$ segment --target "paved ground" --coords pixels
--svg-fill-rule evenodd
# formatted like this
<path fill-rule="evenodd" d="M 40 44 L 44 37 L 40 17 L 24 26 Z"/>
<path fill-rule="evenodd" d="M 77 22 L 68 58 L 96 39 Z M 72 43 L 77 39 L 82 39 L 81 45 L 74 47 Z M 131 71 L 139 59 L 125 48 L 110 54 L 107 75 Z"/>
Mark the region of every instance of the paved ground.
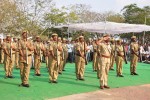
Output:
<path fill-rule="evenodd" d="M 68 96 L 66 96 L 58 98 L 50 99 L 51 100 L 150 100 L 150 84 L 146 84 L 148 85 L 134 86 L 126 87 L 122 88 L 118 88 L 105 90 L 100 90 L 98 91 L 85 93 L 72 95 Z"/>

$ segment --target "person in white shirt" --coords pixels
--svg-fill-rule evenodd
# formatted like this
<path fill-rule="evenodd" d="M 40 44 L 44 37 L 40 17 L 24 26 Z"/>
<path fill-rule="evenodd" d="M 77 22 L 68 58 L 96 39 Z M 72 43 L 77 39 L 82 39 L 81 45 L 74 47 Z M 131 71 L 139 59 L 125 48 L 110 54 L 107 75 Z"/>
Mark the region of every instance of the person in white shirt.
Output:
<path fill-rule="evenodd" d="M 67 44 L 68 52 L 68 60 L 71 64 L 73 61 L 73 43 L 72 45 L 70 41 L 69 40 Z"/>
<path fill-rule="evenodd" d="M 91 56 L 90 51 L 91 53 L 92 46 L 89 42 L 87 46 L 88 52 L 87 50 L 86 56 L 87 62 L 91 61 Z"/>

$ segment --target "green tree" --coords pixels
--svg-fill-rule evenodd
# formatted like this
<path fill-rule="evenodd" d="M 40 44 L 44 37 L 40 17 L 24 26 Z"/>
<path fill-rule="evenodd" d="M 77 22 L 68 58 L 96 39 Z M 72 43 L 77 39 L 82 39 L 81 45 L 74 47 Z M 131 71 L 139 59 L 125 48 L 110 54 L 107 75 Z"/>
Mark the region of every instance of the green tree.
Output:
<path fill-rule="evenodd" d="M 131 4 L 126 6 L 122 9 L 123 15 L 124 17 L 126 22 L 130 23 L 139 24 L 145 24 L 145 16 L 147 19 L 147 20 L 148 23 L 146 23 L 150 25 L 149 20 L 149 18 L 146 17 L 149 16 L 150 14 L 150 6 L 147 6 L 143 8 L 138 7 L 137 4 Z"/>

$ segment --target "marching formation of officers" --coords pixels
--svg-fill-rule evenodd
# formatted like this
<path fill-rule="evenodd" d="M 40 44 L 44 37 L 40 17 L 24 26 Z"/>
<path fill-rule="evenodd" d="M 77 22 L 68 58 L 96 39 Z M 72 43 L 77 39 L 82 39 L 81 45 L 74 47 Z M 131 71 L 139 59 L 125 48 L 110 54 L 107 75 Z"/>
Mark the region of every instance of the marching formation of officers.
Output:
<path fill-rule="evenodd" d="M 57 83 L 58 74 L 62 74 L 63 69 L 64 70 L 68 55 L 68 49 L 66 44 L 66 40 L 64 37 L 63 39 L 59 38 L 57 34 L 55 33 L 54 32 L 48 42 L 44 45 L 39 36 L 37 36 L 35 41 L 34 42 L 27 38 L 28 31 L 23 31 L 21 39 L 17 40 L 14 38 L 13 42 L 10 35 L 6 35 L 6 39 L 1 40 L 0 53 L 0 63 L 4 63 L 5 77 L 6 78 L 13 78 L 13 70 L 14 65 L 21 70 L 20 71 L 21 82 L 20 86 L 27 87 L 29 87 L 29 77 L 30 71 L 32 64 L 32 57 L 34 57 L 34 65 L 35 73 L 36 77 L 41 75 L 40 70 L 43 55 L 45 57 L 46 65 L 49 75 L 49 82 L 52 83 Z M 97 77 L 100 81 L 100 88 L 102 89 L 106 88 L 110 88 L 108 85 L 108 76 L 109 70 L 114 70 L 114 64 L 116 61 L 116 67 L 117 77 L 124 77 L 122 74 L 123 67 L 123 63 L 125 59 L 125 54 L 121 39 L 117 40 L 111 39 L 109 35 L 104 33 L 103 37 L 97 39 L 97 40 L 93 41 L 93 48 L 94 52 L 93 57 L 93 70 L 98 72 L 97 73 Z M 86 57 L 85 57 L 87 50 L 88 50 L 87 45 L 84 39 L 84 36 L 80 36 L 76 39 L 75 46 L 75 64 L 76 80 L 79 80 L 84 81 L 84 74 L 86 62 Z M 139 48 L 138 44 L 136 41 L 136 36 L 132 36 L 131 39 L 131 60 L 130 69 L 131 75 L 138 75 L 136 72 L 136 68 L 138 60 L 139 54 L 138 55 Z"/>

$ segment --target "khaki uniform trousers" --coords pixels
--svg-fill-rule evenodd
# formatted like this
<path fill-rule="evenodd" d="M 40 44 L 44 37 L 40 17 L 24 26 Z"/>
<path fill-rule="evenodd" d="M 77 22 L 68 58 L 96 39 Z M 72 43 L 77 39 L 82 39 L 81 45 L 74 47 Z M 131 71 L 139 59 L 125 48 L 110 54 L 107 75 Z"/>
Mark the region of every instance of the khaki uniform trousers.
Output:
<path fill-rule="evenodd" d="M 67 61 L 68 55 L 68 51 L 65 51 L 64 53 L 64 57 L 63 68 L 64 71 L 65 67 Z"/>
<path fill-rule="evenodd" d="M 122 75 L 123 65 L 124 60 L 121 56 L 117 56 L 116 59 L 116 67 L 117 75 Z"/>
<path fill-rule="evenodd" d="M 131 55 L 131 60 L 130 67 L 130 71 L 131 73 L 135 73 L 136 72 L 136 68 L 138 60 L 138 57 L 136 55 L 132 54 Z"/>
<path fill-rule="evenodd" d="M 113 55 L 111 55 L 110 62 L 110 69 L 114 69 L 115 56 Z"/>
<path fill-rule="evenodd" d="M 97 52 L 94 52 L 93 57 L 93 71 L 97 70 L 96 61 L 97 56 Z"/>
<path fill-rule="evenodd" d="M 64 60 L 63 57 L 60 57 L 60 60 L 59 71 L 61 73 L 63 69 Z"/>
<path fill-rule="evenodd" d="M 100 78 L 100 56 L 97 56 L 96 59 L 97 72 L 97 78 Z"/>
<path fill-rule="evenodd" d="M 1 58 L 0 62 L 3 63 L 4 63 L 4 51 L 2 50 L 0 51 L 1 53 Z"/>
<path fill-rule="evenodd" d="M 100 86 L 107 86 L 108 76 L 109 69 L 110 65 L 110 58 L 101 57 L 100 62 Z"/>
<path fill-rule="evenodd" d="M 36 55 L 34 55 L 34 62 L 35 74 L 40 74 L 40 70 L 41 64 L 40 56 Z"/>
<path fill-rule="evenodd" d="M 4 60 L 4 66 L 5 72 L 5 76 L 12 76 L 13 72 L 13 69 L 14 65 L 13 67 L 14 63 L 15 56 L 16 55 L 12 54 L 12 58 L 10 59 L 11 58 L 7 55 L 5 55 Z"/>
<path fill-rule="evenodd" d="M 78 56 L 76 54 L 75 57 L 75 71 L 77 77 L 77 60 Z"/>
<path fill-rule="evenodd" d="M 46 68 L 48 68 L 48 56 L 46 56 L 45 59 L 46 64 Z"/>
<path fill-rule="evenodd" d="M 79 56 L 76 56 L 76 67 L 77 67 L 76 71 L 77 69 L 76 74 L 77 79 L 81 79 L 84 78 L 84 74 L 85 66 L 85 59 Z"/>
<path fill-rule="evenodd" d="M 52 56 L 49 56 L 48 62 L 49 64 L 48 63 L 49 67 L 49 77 L 50 81 L 56 81 L 58 76 L 59 67 L 60 61 L 60 56 L 58 56 L 58 67 L 57 64 L 57 59 L 56 61 L 53 57 L 52 59 Z"/>
<path fill-rule="evenodd" d="M 20 66 L 19 64 L 20 68 L 20 72 L 21 80 L 23 84 L 29 84 L 28 79 L 29 81 L 29 76 L 31 64 L 32 60 L 32 56 L 28 56 L 28 64 L 27 64 L 24 62 L 19 62 Z"/>
<path fill-rule="evenodd" d="M 16 52 L 15 55 L 15 62 L 16 68 L 19 68 L 19 52 Z"/>

